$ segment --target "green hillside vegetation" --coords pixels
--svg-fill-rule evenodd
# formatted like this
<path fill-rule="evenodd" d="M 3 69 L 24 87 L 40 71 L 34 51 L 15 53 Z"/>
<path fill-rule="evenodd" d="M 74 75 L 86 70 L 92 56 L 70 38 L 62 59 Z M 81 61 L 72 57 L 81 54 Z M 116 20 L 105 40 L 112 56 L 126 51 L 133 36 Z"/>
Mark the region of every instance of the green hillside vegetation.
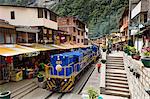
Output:
<path fill-rule="evenodd" d="M 65 0 L 65 1 L 57 5 L 53 10 L 56 12 L 61 16 L 75 16 L 77 17 L 87 24 L 92 34 L 88 35 L 92 38 L 95 37 L 103 36 L 102 35 L 110 33 L 112 31 L 117 31 L 119 28 L 119 20 L 122 15 L 123 11 L 124 11 L 125 7 L 128 7 L 128 0 L 93 0 Z M 109 24 L 110 21 L 110 26 Z M 111 31 L 108 30 L 110 29 Z"/>
<path fill-rule="evenodd" d="M 25 5 L 31 0 L 0 0 L 0 3 L 3 4 L 14 4 L 17 5 L 15 4 L 20 5 Z"/>

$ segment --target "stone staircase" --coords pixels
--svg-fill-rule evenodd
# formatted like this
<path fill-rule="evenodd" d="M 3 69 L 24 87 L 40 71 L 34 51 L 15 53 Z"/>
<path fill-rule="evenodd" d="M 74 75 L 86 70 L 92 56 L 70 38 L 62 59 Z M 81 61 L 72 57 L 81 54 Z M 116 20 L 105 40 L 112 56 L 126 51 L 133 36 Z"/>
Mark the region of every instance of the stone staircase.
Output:
<path fill-rule="evenodd" d="M 39 87 L 38 86 L 35 82 L 30 82 L 20 87 L 15 89 L 16 90 L 13 90 L 11 95 L 11 99 L 19 99 L 23 97 L 28 94 Z"/>
<path fill-rule="evenodd" d="M 105 94 L 110 95 L 125 97 L 130 98 L 129 86 L 128 85 L 127 76 L 125 70 L 123 61 L 123 57 L 111 56 L 107 56 L 106 69 L 106 81 Z"/>

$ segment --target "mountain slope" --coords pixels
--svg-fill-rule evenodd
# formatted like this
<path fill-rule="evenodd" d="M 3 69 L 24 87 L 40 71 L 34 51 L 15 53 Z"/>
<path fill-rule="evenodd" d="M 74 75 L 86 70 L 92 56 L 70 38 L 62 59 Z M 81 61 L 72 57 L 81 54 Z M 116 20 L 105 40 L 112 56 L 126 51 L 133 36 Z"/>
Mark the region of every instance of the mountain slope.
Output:
<path fill-rule="evenodd" d="M 87 23 L 90 29 L 90 33 L 91 32 L 93 33 L 89 36 L 92 37 L 97 37 L 102 35 L 105 34 L 109 33 L 109 32 L 118 30 L 118 23 L 121 16 L 126 6 L 127 8 L 128 4 L 128 0 L 64 0 L 63 2 L 58 4 L 53 10 L 56 12 L 61 16 L 75 16 L 79 18 L 86 23 Z M 111 31 L 108 30 L 110 29 Z M 110 26 L 109 24 L 110 22 Z"/>

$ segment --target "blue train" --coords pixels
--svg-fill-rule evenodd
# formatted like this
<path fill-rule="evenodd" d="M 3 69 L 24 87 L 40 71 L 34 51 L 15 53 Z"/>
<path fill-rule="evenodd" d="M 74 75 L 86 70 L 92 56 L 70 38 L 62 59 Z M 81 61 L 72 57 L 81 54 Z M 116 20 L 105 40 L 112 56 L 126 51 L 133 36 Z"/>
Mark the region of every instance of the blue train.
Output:
<path fill-rule="evenodd" d="M 51 55 L 50 58 L 51 65 L 46 68 L 46 71 L 47 85 L 49 89 L 49 90 L 57 92 L 71 92 L 73 90 L 74 86 L 75 83 L 79 80 L 83 73 L 87 71 L 90 67 L 89 63 L 90 64 L 96 60 L 100 54 L 99 49 L 99 47 L 95 45 L 92 45 L 92 46 L 85 48 L 79 49 L 75 51 L 62 53 L 60 54 Z"/>

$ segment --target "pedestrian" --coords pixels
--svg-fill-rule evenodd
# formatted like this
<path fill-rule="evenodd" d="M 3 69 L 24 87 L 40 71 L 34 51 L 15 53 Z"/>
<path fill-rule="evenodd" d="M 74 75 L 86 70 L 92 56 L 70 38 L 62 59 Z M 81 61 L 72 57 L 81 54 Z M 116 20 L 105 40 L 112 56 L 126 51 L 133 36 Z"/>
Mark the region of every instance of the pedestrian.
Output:
<path fill-rule="evenodd" d="M 100 72 L 100 70 L 101 64 L 99 63 L 96 64 L 98 71 L 99 74 Z"/>

